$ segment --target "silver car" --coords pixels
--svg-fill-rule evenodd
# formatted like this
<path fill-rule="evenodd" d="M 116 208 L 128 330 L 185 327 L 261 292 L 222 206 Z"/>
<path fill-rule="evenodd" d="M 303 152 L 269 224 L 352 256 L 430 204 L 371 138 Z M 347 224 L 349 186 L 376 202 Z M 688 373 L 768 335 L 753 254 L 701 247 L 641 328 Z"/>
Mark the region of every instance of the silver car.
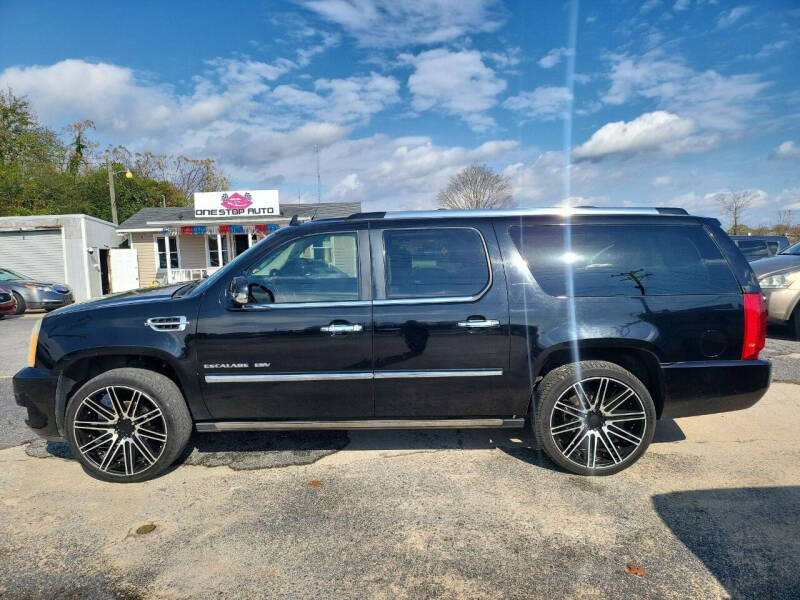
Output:
<path fill-rule="evenodd" d="M 800 340 L 800 274 L 800 241 L 782 251 L 775 256 L 754 261 L 751 265 L 758 279 L 766 300 L 769 322 L 789 324 L 796 339 Z"/>
<path fill-rule="evenodd" d="M 17 308 L 15 314 L 22 314 L 28 309 L 42 309 L 49 311 L 73 303 L 74 299 L 71 288 L 65 285 L 48 283 L 37 281 L 9 269 L 0 268 L 0 285 L 9 290 L 14 296 L 17 302 Z"/>

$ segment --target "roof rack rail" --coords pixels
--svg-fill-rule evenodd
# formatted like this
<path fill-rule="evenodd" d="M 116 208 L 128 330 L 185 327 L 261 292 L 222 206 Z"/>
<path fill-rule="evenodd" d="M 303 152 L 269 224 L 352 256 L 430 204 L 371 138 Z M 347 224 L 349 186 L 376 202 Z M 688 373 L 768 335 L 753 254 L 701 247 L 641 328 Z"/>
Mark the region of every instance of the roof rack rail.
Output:
<path fill-rule="evenodd" d="M 569 207 L 498 209 L 452 210 L 403 211 L 389 212 L 364 212 L 351 214 L 347 219 L 352 220 L 381 219 L 391 220 L 412 219 L 431 219 L 454 218 L 539 216 L 554 215 L 558 216 L 579 215 L 659 215 L 686 216 L 690 214 L 684 209 L 676 207 L 606 207 L 580 206 L 578 207 Z"/>

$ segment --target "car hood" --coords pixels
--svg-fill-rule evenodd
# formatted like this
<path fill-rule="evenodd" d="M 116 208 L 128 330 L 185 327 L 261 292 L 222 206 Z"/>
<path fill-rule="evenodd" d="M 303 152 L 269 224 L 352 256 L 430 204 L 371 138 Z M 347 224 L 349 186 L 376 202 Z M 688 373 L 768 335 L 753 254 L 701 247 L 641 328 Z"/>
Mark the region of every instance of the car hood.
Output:
<path fill-rule="evenodd" d="M 144 288 L 107 295 L 99 299 L 91 300 L 69 305 L 58 309 L 49 314 L 53 315 L 64 314 L 67 313 L 115 306 L 147 303 L 167 300 L 171 298 L 175 291 L 186 284 L 182 284 L 162 287 L 148 288 Z"/>
<path fill-rule="evenodd" d="M 800 269 L 800 256 L 796 255 L 777 255 L 772 257 L 756 260 L 750 264 L 758 279 L 768 276 L 796 270 Z"/>

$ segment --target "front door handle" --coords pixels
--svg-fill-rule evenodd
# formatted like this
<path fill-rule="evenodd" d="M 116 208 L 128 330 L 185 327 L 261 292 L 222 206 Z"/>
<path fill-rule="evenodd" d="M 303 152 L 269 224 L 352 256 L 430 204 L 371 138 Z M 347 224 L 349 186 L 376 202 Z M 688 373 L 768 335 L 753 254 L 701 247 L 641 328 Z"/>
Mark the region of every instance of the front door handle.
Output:
<path fill-rule="evenodd" d="M 321 332 L 328 333 L 332 335 L 343 333 L 355 333 L 363 331 L 363 326 L 359 324 L 330 323 L 330 325 L 321 327 Z"/>
<path fill-rule="evenodd" d="M 470 329 L 473 328 L 478 329 L 491 328 L 498 327 L 500 324 L 499 320 L 491 319 L 485 319 L 477 320 L 473 320 L 459 321 L 457 326 Z"/>

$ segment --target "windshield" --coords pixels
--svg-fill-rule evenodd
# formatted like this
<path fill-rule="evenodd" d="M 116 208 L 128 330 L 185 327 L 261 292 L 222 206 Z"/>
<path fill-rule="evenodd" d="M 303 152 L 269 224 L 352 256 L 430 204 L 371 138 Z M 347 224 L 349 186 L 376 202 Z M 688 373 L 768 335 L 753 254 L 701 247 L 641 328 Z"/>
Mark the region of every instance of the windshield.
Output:
<path fill-rule="evenodd" d="M 784 255 L 800 255 L 800 242 L 798 242 L 778 253 Z"/>
<path fill-rule="evenodd" d="M 197 286 L 192 289 L 189 295 L 194 296 L 201 294 L 218 280 L 225 277 L 233 277 L 240 272 L 240 266 L 249 259 L 257 248 L 259 248 L 264 241 L 274 239 L 279 236 L 285 234 L 290 228 L 285 228 L 276 231 L 270 234 L 231 261 L 206 279 L 201 281 Z"/>
<path fill-rule="evenodd" d="M 6 269 L 0 269 L 0 281 L 21 280 L 29 279 L 28 277 L 10 270 Z"/>

